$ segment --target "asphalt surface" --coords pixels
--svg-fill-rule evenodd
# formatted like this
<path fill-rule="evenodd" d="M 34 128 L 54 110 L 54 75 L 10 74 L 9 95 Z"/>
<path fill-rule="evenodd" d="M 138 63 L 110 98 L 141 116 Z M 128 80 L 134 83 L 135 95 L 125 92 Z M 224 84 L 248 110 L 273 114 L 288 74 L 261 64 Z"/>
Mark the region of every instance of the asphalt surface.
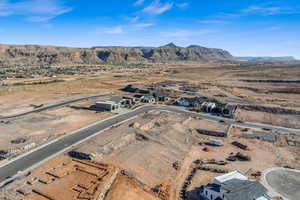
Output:
<path fill-rule="evenodd" d="M 290 200 L 299 200 L 300 198 L 300 171 L 285 169 L 279 168 L 281 169 L 275 169 L 266 174 L 266 179 L 267 183 L 272 189 L 274 191 L 286 198 Z"/>
<path fill-rule="evenodd" d="M 187 111 L 179 107 L 169 106 L 162 106 L 148 105 L 150 106 L 145 106 L 121 115 L 118 115 L 112 118 L 109 118 L 79 130 L 68 136 L 64 137 L 60 139 L 38 148 L 30 153 L 25 154 L 3 166 L 0 166 L 0 183 L 7 179 L 8 176 L 12 177 L 19 172 L 24 171 L 35 166 L 44 161 L 74 145 L 79 143 L 87 138 L 98 134 L 99 132 L 109 128 L 120 123 L 136 116 L 145 112 L 153 110 L 163 110 L 177 113 L 197 117 L 199 117 L 215 121 L 223 120 L 226 124 L 232 124 L 245 127 L 254 128 L 266 128 L 274 130 L 287 132 L 289 133 L 300 134 L 300 130 L 298 130 L 280 127 L 276 127 L 269 125 L 258 124 L 252 123 L 241 123 L 234 121 L 234 120 L 206 114 L 198 113 Z"/>
<path fill-rule="evenodd" d="M 83 97 L 71 100 L 59 103 L 46 106 L 45 106 L 38 108 L 34 109 L 30 111 L 25 112 L 13 115 L 7 116 L 0 116 L 0 120 L 9 119 L 13 118 L 20 117 L 30 114 L 39 112 L 58 107 L 73 103 L 80 101 L 87 100 L 93 98 L 103 97 L 112 94 L 100 94 L 102 95 L 97 95 L 85 97 Z"/>

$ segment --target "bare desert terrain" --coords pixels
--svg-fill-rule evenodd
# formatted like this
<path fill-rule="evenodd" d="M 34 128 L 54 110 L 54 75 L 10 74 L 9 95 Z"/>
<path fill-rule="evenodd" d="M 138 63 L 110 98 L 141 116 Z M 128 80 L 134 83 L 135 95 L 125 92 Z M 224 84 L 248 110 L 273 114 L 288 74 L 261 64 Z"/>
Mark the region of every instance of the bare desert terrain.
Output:
<path fill-rule="evenodd" d="M 183 189 L 188 199 L 195 199 L 200 186 L 211 182 L 214 177 L 226 172 L 239 170 L 253 179 L 259 180 L 262 172 L 266 169 L 279 166 L 300 169 L 299 136 L 270 130 L 244 128 L 220 122 L 160 111 L 152 111 L 138 116 L 122 124 L 112 128 L 73 148 L 72 150 L 90 155 L 93 161 L 74 160 L 66 152 L 44 163 L 14 182 L 1 189 L 5 199 L 62 199 L 58 194 L 64 191 L 67 199 L 80 199 L 79 195 L 87 195 L 86 198 L 93 199 L 100 195 L 104 199 L 132 199 L 180 199 Z M 139 84 L 144 86 L 157 88 L 170 92 L 174 101 L 181 97 L 200 97 L 238 106 L 233 120 L 262 123 L 291 128 L 299 128 L 300 112 L 299 89 L 300 91 L 299 65 L 279 65 L 201 64 L 156 64 L 152 68 L 138 69 L 116 69 L 109 72 L 51 78 L 23 79 L 12 79 L 8 82 L 24 82 L 24 85 L 0 86 L 0 113 L 2 117 L 29 111 L 40 104 L 49 105 L 69 100 L 108 92 L 117 95 L 133 95 L 120 89 L 130 84 Z M 90 99 L 11 119 L 1 119 L 0 150 L 5 151 L 9 150 L 15 152 L 14 157 L 53 140 L 70 134 L 71 132 L 95 122 L 116 115 L 112 113 L 83 109 L 99 101 L 109 100 L 110 96 Z M 239 153 L 251 157 L 249 161 L 227 161 L 228 156 Z M 224 133 L 226 137 L 215 137 L 202 134 L 201 130 Z M 220 140 L 224 146 L 216 147 L 205 143 L 211 139 Z M 57 78 L 61 81 L 39 84 L 30 84 L 35 81 L 42 82 Z M 231 142 L 238 142 L 248 147 L 245 151 L 235 146 Z M 184 183 L 193 172 L 192 180 L 188 186 L 184 188 Z M 11 141 L 21 138 L 27 140 L 16 144 Z M 102 172 L 108 173 L 102 177 Z M 199 161 L 205 163 L 200 166 Z M 98 172 L 99 166 L 103 168 Z"/>
<path fill-rule="evenodd" d="M 231 127 L 215 122 L 193 118 L 187 116 L 158 111 L 153 111 L 142 115 L 95 137 L 72 149 L 78 152 L 89 153 L 94 161 L 82 161 L 70 158 L 67 154 L 61 155 L 43 164 L 29 174 L 9 185 L 5 189 L 5 195 L 18 199 L 48 199 L 42 196 L 47 196 L 53 199 L 61 199 L 57 195 L 64 191 L 64 197 L 71 195 L 69 199 L 74 199 L 74 195 L 79 195 L 76 186 L 83 192 L 85 187 L 89 191 L 88 183 L 100 184 L 91 194 L 100 194 L 105 188 L 109 190 L 104 199 L 140 199 L 178 199 L 182 185 L 191 172 L 197 165 L 197 160 L 212 161 L 225 161 L 230 154 L 240 152 L 251 157 L 251 161 L 237 161 L 233 162 L 227 161 L 227 165 L 217 165 L 209 162 L 203 166 L 215 169 L 229 171 L 237 169 L 255 179 L 260 178 L 254 175 L 271 167 L 284 166 L 299 168 L 299 153 L 295 150 L 299 147 L 288 145 L 286 136 L 261 130 L 250 129 L 246 130 L 238 127 Z M 193 199 L 198 187 L 211 181 L 219 173 L 197 170 L 187 190 L 188 198 Z M 263 138 L 246 138 L 247 134 L 259 132 L 267 132 L 277 137 L 276 141 L 267 141 Z M 198 128 L 209 130 L 216 130 L 228 134 L 226 138 L 208 136 L 197 132 Z M 223 140 L 224 145 L 220 147 L 215 147 L 204 144 L 209 139 Z M 231 144 L 234 140 L 248 146 L 248 150 L 242 150 Z M 91 178 L 107 172 L 108 174 L 99 183 L 93 182 Z M 110 178 L 114 172 L 118 175 L 111 179 Z M 94 170 L 102 170 L 101 173 Z M 110 185 L 106 187 L 101 185 Z"/>

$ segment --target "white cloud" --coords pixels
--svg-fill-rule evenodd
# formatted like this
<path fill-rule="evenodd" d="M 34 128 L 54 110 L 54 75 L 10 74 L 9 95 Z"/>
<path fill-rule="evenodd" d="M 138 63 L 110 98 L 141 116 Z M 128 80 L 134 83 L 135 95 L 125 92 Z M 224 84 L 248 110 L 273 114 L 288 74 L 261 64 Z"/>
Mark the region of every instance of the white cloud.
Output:
<path fill-rule="evenodd" d="M 15 15 L 24 16 L 29 20 L 31 20 L 35 22 L 47 21 L 54 18 L 58 16 L 69 12 L 72 11 L 72 8 L 65 6 L 63 0 L 27 0 L 19 2 L 17 2 L 9 0 L 0 0 L 0 16 L 8 16 Z"/>
<path fill-rule="evenodd" d="M 31 16 L 33 17 L 28 17 L 28 20 L 34 22 L 43 22 L 48 21 L 54 18 L 54 16 Z"/>
<path fill-rule="evenodd" d="M 12 14 L 10 11 L 1 11 L 0 9 L 0 17 L 3 17 L 8 16 Z"/>
<path fill-rule="evenodd" d="M 138 28 L 145 28 L 150 27 L 156 25 L 152 23 L 140 23 L 138 24 L 133 25 Z"/>
<path fill-rule="evenodd" d="M 140 6 L 144 4 L 145 0 L 138 0 L 132 5 L 136 6 Z"/>
<path fill-rule="evenodd" d="M 115 34 L 120 34 L 124 33 L 124 30 L 122 26 L 117 26 L 115 27 L 100 29 L 97 30 L 98 33 Z"/>
<path fill-rule="evenodd" d="M 183 3 L 177 3 L 176 6 L 181 9 L 185 9 L 189 7 L 189 3 L 185 2 Z"/>
<path fill-rule="evenodd" d="M 142 12 L 151 14 L 156 15 L 162 14 L 167 11 L 171 9 L 172 9 L 174 3 L 172 2 L 161 3 L 160 0 L 154 0 L 151 4 L 143 9 Z"/>
<path fill-rule="evenodd" d="M 284 9 L 285 8 L 279 7 L 265 7 L 255 6 L 251 6 L 241 11 L 241 13 L 250 14 L 268 15 L 273 15 L 281 13 Z"/>
<path fill-rule="evenodd" d="M 167 32 L 163 32 L 160 34 L 164 37 L 166 37 L 172 39 L 188 39 L 189 37 L 196 36 L 204 35 L 216 32 L 215 30 L 206 29 L 198 30 L 191 30 L 180 29 L 176 30 Z"/>
<path fill-rule="evenodd" d="M 286 7 L 272 6 L 267 7 L 254 5 L 252 6 L 250 6 L 244 9 L 242 9 L 236 12 L 230 13 L 221 13 L 220 16 L 223 17 L 238 17 L 250 15 L 267 16 L 278 15 L 295 14 L 299 14 L 300 12 L 299 8 Z"/>
<path fill-rule="evenodd" d="M 136 17 L 125 17 L 125 19 L 131 23 L 135 23 L 139 21 L 140 19 L 140 17 L 138 16 L 134 16 Z"/>
<path fill-rule="evenodd" d="M 199 23 L 206 24 L 224 24 L 228 23 L 228 21 L 222 20 L 200 20 Z"/>
<path fill-rule="evenodd" d="M 283 27 L 279 25 L 275 25 L 273 26 L 268 27 L 264 30 L 268 31 L 272 31 L 279 30 L 283 29 Z"/>

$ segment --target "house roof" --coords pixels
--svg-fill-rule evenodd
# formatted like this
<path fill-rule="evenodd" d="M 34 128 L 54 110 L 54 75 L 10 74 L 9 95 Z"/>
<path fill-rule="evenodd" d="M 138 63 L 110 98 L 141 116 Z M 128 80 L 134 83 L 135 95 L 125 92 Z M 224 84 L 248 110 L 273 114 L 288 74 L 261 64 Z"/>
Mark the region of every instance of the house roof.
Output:
<path fill-rule="evenodd" d="M 161 91 L 154 91 L 153 94 L 153 96 L 158 97 L 168 97 L 169 96 L 168 93 Z"/>
<path fill-rule="evenodd" d="M 232 179 L 222 183 L 222 189 L 227 190 L 224 194 L 225 198 L 231 200 L 251 200 L 256 199 L 260 197 L 262 197 L 266 195 L 267 190 L 262 184 L 257 181 L 253 181 L 236 179 Z"/>
<path fill-rule="evenodd" d="M 123 101 L 124 99 L 121 97 L 120 97 L 117 96 L 113 97 L 109 100 L 114 102 L 116 103 L 119 103 Z"/>
<path fill-rule="evenodd" d="M 212 190 L 216 192 L 220 192 L 221 186 L 222 185 L 214 184 L 215 183 L 206 185 L 206 188 Z"/>
<path fill-rule="evenodd" d="M 146 95 L 144 95 L 137 94 L 133 96 L 136 98 L 141 98 L 145 96 Z"/>
<path fill-rule="evenodd" d="M 144 95 L 144 99 L 151 99 L 155 97 L 151 95 Z"/>
<path fill-rule="evenodd" d="M 248 177 L 243 174 L 243 173 L 236 170 L 221 176 L 215 177 L 215 180 L 221 183 L 222 183 L 229 180 L 234 179 L 244 180 L 248 180 Z"/>
<path fill-rule="evenodd" d="M 237 107 L 238 106 L 226 104 L 225 106 L 225 110 L 226 109 L 230 111 L 234 111 Z"/>
<path fill-rule="evenodd" d="M 121 98 L 126 99 L 133 99 L 135 97 L 129 96 L 124 96 Z"/>
<path fill-rule="evenodd" d="M 98 104 L 108 104 L 117 105 L 116 102 L 112 101 L 99 101 L 95 103 Z"/>

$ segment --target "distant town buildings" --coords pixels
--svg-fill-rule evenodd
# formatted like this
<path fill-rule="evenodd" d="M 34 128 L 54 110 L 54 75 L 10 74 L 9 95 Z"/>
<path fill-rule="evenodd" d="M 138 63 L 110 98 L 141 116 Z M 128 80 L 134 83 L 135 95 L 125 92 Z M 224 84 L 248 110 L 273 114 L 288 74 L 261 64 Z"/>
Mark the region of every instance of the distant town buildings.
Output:
<path fill-rule="evenodd" d="M 178 99 L 176 103 L 176 105 L 186 107 L 191 107 L 203 112 L 212 113 L 218 114 L 224 116 L 224 117 L 233 118 L 237 107 L 232 105 L 215 102 L 211 101 L 205 97 L 194 97 L 190 98 L 186 97 L 181 97 L 183 98 Z"/>

